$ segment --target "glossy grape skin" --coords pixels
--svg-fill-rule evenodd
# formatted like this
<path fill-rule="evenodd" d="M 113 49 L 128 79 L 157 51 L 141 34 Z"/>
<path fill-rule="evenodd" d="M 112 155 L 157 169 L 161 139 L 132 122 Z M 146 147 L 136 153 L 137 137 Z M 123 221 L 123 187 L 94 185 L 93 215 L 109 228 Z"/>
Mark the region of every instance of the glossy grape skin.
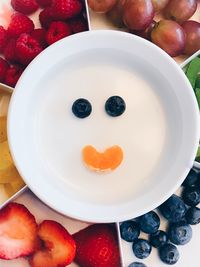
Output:
<path fill-rule="evenodd" d="M 168 20 L 162 20 L 158 22 L 154 28 L 151 33 L 151 39 L 153 43 L 157 45 L 161 48 L 171 56 L 173 57 L 181 55 L 183 53 L 185 46 L 186 38 L 185 33 L 183 29 L 179 24 L 174 21 Z"/>
<path fill-rule="evenodd" d="M 114 25 L 118 27 L 122 27 L 124 26 L 123 19 L 123 8 L 126 1 L 127 0 L 117 0 L 117 2 L 113 8 L 107 13 L 107 15 L 109 19 Z"/>
<path fill-rule="evenodd" d="M 152 2 L 155 12 L 159 12 L 163 10 L 166 6 L 168 4 L 169 0 L 152 0 Z"/>
<path fill-rule="evenodd" d="M 166 7 L 164 11 L 164 14 L 166 18 L 174 20 L 180 23 L 181 23 L 188 20 L 195 12 L 197 8 L 197 0 L 171 0 Z"/>
<path fill-rule="evenodd" d="M 152 22 L 145 30 L 141 31 L 130 31 L 131 33 L 141 37 L 150 41 L 151 41 L 151 33 L 153 29 L 156 24 L 157 23 L 153 20 Z"/>
<path fill-rule="evenodd" d="M 88 0 L 88 5 L 94 12 L 101 13 L 105 13 L 109 11 L 113 8 L 117 1 L 118 0 Z"/>
<path fill-rule="evenodd" d="M 155 14 L 153 6 L 151 0 L 127 0 L 124 6 L 123 15 L 123 19 L 124 23 L 129 29 L 134 30 L 141 31 L 139 30 L 144 30 L 150 25 L 153 20 L 154 14 Z"/>
<path fill-rule="evenodd" d="M 183 23 L 182 26 L 186 34 L 186 44 L 184 52 L 184 54 L 189 55 L 191 55 L 200 49 L 200 23 L 195 21 L 190 20 Z"/>

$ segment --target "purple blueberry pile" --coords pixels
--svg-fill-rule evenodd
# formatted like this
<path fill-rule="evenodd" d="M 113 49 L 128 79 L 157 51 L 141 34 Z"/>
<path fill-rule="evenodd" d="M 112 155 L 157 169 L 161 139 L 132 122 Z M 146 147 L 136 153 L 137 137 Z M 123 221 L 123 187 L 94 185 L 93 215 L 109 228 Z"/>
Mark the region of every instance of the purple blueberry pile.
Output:
<path fill-rule="evenodd" d="M 132 249 L 135 256 L 140 259 L 146 259 L 150 254 L 153 247 L 157 249 L 160 258 L 165 264 L 174 265 L 179 259 L 180 255 L 176 245 L 185 245 L 192 239 L 192 229 L 191 225 L 194 225 L 200 223 L 200 210 L 197 206 L 200 202 L 200 173 L 193 169 L 192 168 L 182 185 L 182 191 L 180 197 L 174 194 L 157 209 L 157 213 L 154 211 L 149 212 L 139 217 L 129 221 L 122 222 L 120 225 L 120 231 L 122 239 L 132 243 Z M 162 215 L 166 219 L 168 223 L 166 231 L 160 230 L 160 218 L 158 214 Z M 146 267 L 142 262 L 134 262 L 129 265 L 129 267 Z M 140 238 L 140 233 L 143 232 L 148 234 L 148 240 Z"/>

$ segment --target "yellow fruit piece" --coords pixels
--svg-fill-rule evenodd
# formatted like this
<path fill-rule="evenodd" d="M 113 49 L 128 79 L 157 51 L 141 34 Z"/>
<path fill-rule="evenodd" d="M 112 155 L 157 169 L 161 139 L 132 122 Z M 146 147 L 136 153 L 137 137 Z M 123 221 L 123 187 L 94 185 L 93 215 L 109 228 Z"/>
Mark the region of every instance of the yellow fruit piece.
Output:
<path fill-rule="evenodd" d="M 9 149 L 8 143 L 9 142 L 5 141 L 1 143 L 0 144 L 0 183 L 9 183 L 13 181 L 18 174 L 18 172 L 15 166 L 14 165 Z"/>
<path fill-rule="evenodd" d="M 10 197 L 13 195 L 14 195 L 14 191 L 10 183 L 6 183 L 5 185 L 4 183 L 4 186 L 7 196 Z"/>
<path fill-rule="evenodd" d="M 12 182 L 10 182 L 11 187 L 12 187 L 14 193 L 18 192 L 24 185 L 25 187 L 25 184 L 20 175 L 19 176 L 19 172 L 18 174 Z"/>
<path fill-rule="evenodd" d="M 4 95 L 0 95 L 0 116 L 7 116 L 8 108 L 10 100 L 10 95 L 6 94 L 2 94 Z"/>
<path fill-rule="evenodd" d="M 7 140 L 7 118 L 6 116 L 2 116 L 1 118 L 0 116 L 0 143 L 1 143 Z"/>
<path fill-rule="evenodd" d="M 4 184 L 0 184 L 0 204 L 3 204 L 9 197 L 4 186 Z"/>

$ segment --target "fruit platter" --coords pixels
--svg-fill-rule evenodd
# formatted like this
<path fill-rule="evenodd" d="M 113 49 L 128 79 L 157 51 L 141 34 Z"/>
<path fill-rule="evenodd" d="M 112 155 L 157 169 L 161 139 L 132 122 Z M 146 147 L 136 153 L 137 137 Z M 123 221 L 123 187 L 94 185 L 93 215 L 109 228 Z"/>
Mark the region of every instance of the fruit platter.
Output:
<path fill-rule="evenodd" d="M 35 190 L 33 179 L 27 176 L 20 162 L 21 144 L 29 145 L 25 141 L 27 135 L 19 136 L 18 127 L 26 118 L 26 113 L 21 122 L 12 123 L 17 117 L 18 110 L 13 107 L 21 105 L 17 101 L 24 86 L 33 98 L 33 85 L 40 87 L 44 97 L 44 87 L 45 74 L 42 79 L 37 69 L 37 64 L 43 68 L 55 61 L 54 73 L 48 84 L 49 88 L 64 85 L 55 79 L 62 79 L 62 71 L 56 71 L 56 62 L 64 51 L 60 45 L 60 54 L 54 55 L 53 48 L 62 43 L 80 50 L 83 49 L 73 44 L 79 34 L 83 36 L 81 46 L 86 47 L 88 43 L 84 42 L 84 32 L 99 30 L 107 30 L 125 32 L 137 43 L 144 39 L 149 50 L 160 47 L 159 52 L 163 60 L 167 59 L 174 69 L 178 66 L 187 86 L 191 91 L 195 107 L 193 113 L 200 107 L 200 2 L 196 0 L 187 1 L 183 0 L 139 0 L 100 0 L 0 0 L 0 267 L 159 267 L 173 265 L 179 267 L 199 267 L 200 207 L 200 145 L 195 151 L 195 155 L 178 187 L 163 201 L 135 217 L 128 216 L 123 220 L 100 219 L 98 205 L 93 209 L 94 214 L 88 215 L 88 220 L 83 216 L 69 211 L 77 208 L 75 202 L 63 203 L 59 200 L 55 200 L 48 184 L 52 180 L 45 180 L 47 195 L 51 202 Z M 94 104 L 95 94 L 90 98 L 75 92 L 75 98 L 69 99 L 73 92 L 54 94 L 50 88 L 51 96 L 42 102 L 40 117 L 44 135 L 39 141 L 49 145 L 55 137 L 54 129 L 59 125 L 53 122 L 53 117 L 59 109 L 50 110 L 47 100 L 62 103 L 62 99 L 66 97 L 70 106 L 70 117 L 68 121 L 77 132 L 82 131 L 72 121 L 88 125 L 88 119 L 95 115 L 99 119 L 103 110 L 104 121 L 111 125 L 115 119 L 118 123 L 131 110 L 129 98 L 117 93 L 107 94 L 106 98 L 99 96 L 98 101 L 104 101 L 102 110 L 96 111 L 100 104 Z M 81 178 L 86 174 L 101 177 L 101 181 L 97 183 L 99 189 L 95 192 L 86 176 L 84 183 L 78 177 L 75 185 L 89 188 L 87 192 L 93 199 L 95 194 L 100 194 L 95 200 L 100 202 L 99 198 L 108 198 L 117 215 L 117 208 L 113 206 L 115 196 L 112 192 L 113 183 L 103 180 L 110 173 L 115 177 L 117 193 L 117 177 L 116 170 L 123 171 L 126 152 L 118 144 L 111 146 L 109 141 L 119 136 L 115 134 L 108 138 L 108 147 L 102 154 L 93 145 L 85 145 L 82 149 L 81 171 L 79 171 L 78 159 L 75 165 L 69 161 L 69 165 L 78 170 Z M 98 88 L 94 81 L 100 73 L 92 67 L 88 76 L 90 81 L 80 86 L 91 92 L 90 83 Z M 113 72 L 106 68 L 105 82 L 99 81 L 99 87 L 106 87 L 111 75 L 126 76 L 126 72 Z M 81 84 L 69 68 L 67 86 L 75 86 Z M 63 143 L 55 142 L 53 152 L 48 148 L 47 150 L 56 166 L 55 151 L 58 147 L 61 156 Z M 93 140 L 97 141 L 100 135 L 94 128 L 103 131 L 96 122 L 93 127 L 92 132 L 97 135 Z M 70 157 L 75 157 L 71 150 L 72 139 L 76 132 L 72 132 L 68 144 Z M 122 191 L 126 191 L 132 184 L 125 186 L 125 177 L 120 186 Z M 87 214 L 87 202 L 83 202 L 81 214 Z M 31 75 L 35 75 L 29 89 L 26 83 L 26 76 L 29 83 Z M 26 160 L 31 162 L 30 169 L 35 159 L 29 155 Z M 26 124 L 34 125 L 34 120 L 26 110 L 31 122 Z M 83 62 L 87 62 L 87 56 L 80 54 Z M 24 91 L 23 99 L 29 101 L 28 96 Z M 151 138 L 150 128 L 144 128 Z M 134 168 L 139 173 L 142 165 Z M 84 80 L 88 73 L 78 77 Z M 37 85 L 34 80 L 41 80 L 41 84 Z M 46 62 L 41 61 L 46 52 Z M 49 125 L 45 122 L 52 116 Z M 58 192 L 62 195 L 61 183 Z M 196 135 L 188 135 L 194 140 Z M 16 135 L 19 139 L 15 146 Z M 89 127 L 88 136 L 92 133 Z M 18 153 L 15 147 L 20 147 Z M 38 188 L 40 178 L 37 178 Z M 60 157 L 57 162 L 64 160 Z M 35 97 L 34 105 L 38 101 Z M 58 138 L 63 139 L 61 133 Z M 127 132 L 126 139 L 130 138 Z M 53 174 L 54 169 L 49 168 Z M 49 131 L 48 137 L 45 131 Z M 145 142 L 147 148 L 149 142 Z M 59 175 L 55 178 L 59 181 Z M 79 140 L 73 141 L 78 144 Z M 64 157 L 69 155 L 65 152 Z"/>

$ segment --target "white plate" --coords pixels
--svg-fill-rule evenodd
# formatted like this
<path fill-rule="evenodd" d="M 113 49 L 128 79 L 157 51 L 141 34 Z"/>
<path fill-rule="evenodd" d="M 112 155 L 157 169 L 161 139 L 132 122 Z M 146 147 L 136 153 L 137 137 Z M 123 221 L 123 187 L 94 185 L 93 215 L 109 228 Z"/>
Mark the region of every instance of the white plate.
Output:
<path fill-rule="evenodd" d="M 173 193 L 181 183 L 192 166 L 198 144 L 199 131 L 198 108 L 193 91 L 186 77 L 174 61 L 163 51 L 149 42 L 130 34 L 114 31 L 93 31 L 74 35 L 62 40 L 48 48 L 37 57 L 25 71 L 16 88 L 11 100 L 8 119 L 8 134 L 11 151 L 17 167 L 27 184 L 35 194 L 51 207 L 64 214 L 82 220 L 97 222 L 114 222 L 124 220 L 138 216 L 156 207 Z M 88 170 L 83 164 L 81 154 L 82 149 L 86 144 L 91 144 L 99 150 L 103 150 L 112 145 L 120 145 L 124 153 L 124 159 L 121 165 L 111 173 L 101 174 Z M 120 117 L 112 118 L 107 115 L 104 110 L 105 101 L 112 95 L 119 95 L 124 98 L 127 107 L 125 113 Z M 87 119 L 78 119 L 70 112 L 73 101 L 80 97 L 86 98 L 92 103 L 93 111 Z"/>

